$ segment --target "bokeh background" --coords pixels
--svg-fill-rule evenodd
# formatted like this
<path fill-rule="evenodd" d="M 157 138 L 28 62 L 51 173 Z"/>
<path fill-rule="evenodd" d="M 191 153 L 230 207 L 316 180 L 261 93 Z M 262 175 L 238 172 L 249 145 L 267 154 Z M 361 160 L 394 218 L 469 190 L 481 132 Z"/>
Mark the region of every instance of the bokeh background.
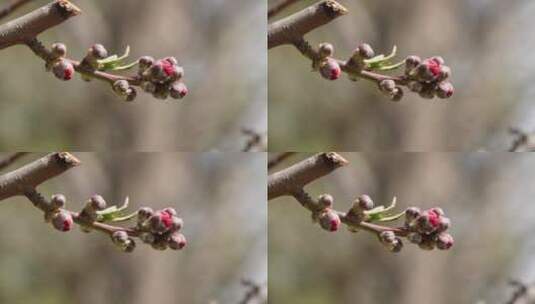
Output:
<path fill-rule="evenodd" d="M 244 277 L 266 287 L 267 280 L 267 223 L 265 153 L 174 153 L 74 153 L 83 164 L 39 186 L 41 193 L 49 196 L 55 193 L 66 194 L 68 209 L 76 211 L 80 210 L 84 201 L 94 193 L 100 193 L 109 203 L 121 203 L 126 195 L 130 197 L 132 211 L 142 206 L 157 208 L 172 206 L 177 208 L 185 222 L 183 232 L 188 240 L 188 246 L 182 251 L 157 251 L 139 242 L 135 252 L 128 254 L 118 251 L 107 236 L 94 232 L 86 234 L 77 229 L 67 233 L 58 232 L 51 226 L 44 223 L 42 213 L 21 197 L 0 201 L 0 303 L 24 304 L 101 303 L 192 303 L 213 304 L 236 303 L 243 298 L 247 290 L 240 282 Z M 18 161 L 13 169 L 45 154 L 31 154 Z"/>
<path fill-rule="evenodd" d="M 393 254 L 385 250 L 372 234 L 365 232 L 353 234 L 343 227 L 335 234 L 325 231 L 311 221 L 310 213 L 291 198 L 279 198 L 269 202 L 269 303 L 313 304 L 332 303 L 396 303 L 401 304 L 428 303 L 443 304 L 458 303 L 501 304 L 511 297 L 513 289 L 508 286 L 509 279 L 517 279 L 529 284 L 535 282 L 535 262 L 533 258 L 535 219 L 532 200 L 535 194 L 532 184 L 535 179 L 535 155 L 524 153 L 341 153 L 351 164 L 309 185 L 306 190 L 314 197 L 324 192 L 334 195 L 334 208 L 346 212 L 357 195 L 368 194 L 378 204 L 386 204 L 397 195 L 399 211 L 411 206 L 429 207 L 441 206 L 452 220 L 451 234 L 455 237 L 455 246 L 449 251 L 424 251 L 406 242 L 400 254 Z M 298 154 L 279 166 L 276 170 L 305 158 L 305 154 Z"/>
<path fill-rule="evenodd" d="M 351 82 L 345 75 L 337 81 L 326 81 L 317 73 L 311 72 L 311 63 L 289 45 L 269 50 L 268 78 L 270 151 L 315 151 L 328 149 L 348 151 L 469 151 L 479 150 L 507 151 L 513 138 L 507 133 L 510 126 L 519 127 L 528 132 L 535 131 L 534 104 L 535 91 L 531 82 L 534 78 L 535 62 L 532 55 L 535 41 L 531 39 L 535 9 L 535 2 L 527 0 L 506 1 L 494 0 L 416 0 L 412 1 L 392 0 L 338 0 L 349 10 L 348 14 L 308 34 L 306 38 L 314 45 L 324 42 L 333 42 L 336 57 L 347 58 L 360 42 L 369 42 L 377 53 L 389 53 L 395 43 L 398 47 L 398 58 L 402 60 L 409 55 L 429 56 L 442 55 L 453 71 L 452 81 L 456 89 L 455 95 L 449 100 L 426 100 L 408 92 L 400 103 L 393 103 L 379 93 L 375 86 L 367 81 Z M 287 9 L 279 18 L 317 2 L 313 0 L 303 0 Z M 269 0 L 269 6 L 273 5 L 278 0 Z"/>
<path fill-rule="evenodd" d="M 55 150 L 61 147 L 69 150 L 88 151 L 101 151 L 116 150 L 155 151 L 242 150 L 247 138 L 239 131 L 243 126 L 259 132 L 267 131 L 267 73 L 265 2 L 241 0 L 235 1 L 211 0 L 161 0 L 157 1 L 131 0 L 112 1 L 98 0 L 94 1 L 72 0 L 83 11 L 81 15 L 43 33 L 39 38 L 48 46 L 57 41 L 66 43 L 70 58 L 81 59 L 92 44 L 103 43 L 110 53 L 122 53 L 127 45 L 131 46 L 131 62 L 146 54 L 159 58 L 172 55 L 177 57 L 185 70 L 185 80 L 190 92 L 186 99 L 162 101 L 140 92 L 135 102 L 127 104 L 115 95 L 107 84 L 97 81 L 86 83 L 78 78 L 63 83 L 44 70 L 44 63 L 25 46 L 11 47 L 0 52 L 0 149 L 42 151 Z M 28 12 L 49 2 L 48 0 L 36 0 L 20 9 L 7 20 Z M 1 6 L 9 0 L 0 0 Z"/>

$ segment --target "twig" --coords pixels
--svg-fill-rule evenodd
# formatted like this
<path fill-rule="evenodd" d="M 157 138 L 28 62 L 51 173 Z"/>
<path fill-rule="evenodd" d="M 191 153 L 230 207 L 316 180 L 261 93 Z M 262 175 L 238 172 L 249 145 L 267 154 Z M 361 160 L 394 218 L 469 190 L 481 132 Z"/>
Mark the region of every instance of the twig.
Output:
<path fill-rule="evenodd" d="M 13 153 L 4 158 L 0 160 L 0 170 L 1 170 L 7 167 L 13 163 L 20 158 L 29 153 L 25 152 L 15 152 L 17 153 Z"/>
<path fill-rule="evenodd" d="M 347 9 L 335 1 L 331 0 L 326 0 L 313 5 L 301 11 L 275 22 L 271 23 L 268 27 L 268 49 L 269 49 L 286 44 L 293 44 L 296 40 L 301 39 L 304 35 L 313 30 L 332 21 L 337 18 L 347 13 Z"/>
<path fill-rule="evenodd" d="M 280 0 L 280 1 L 273 6 L 273 7 L 268 10 L 268 19 L 272 18 L 273 17 L 282 11 L 289 6 L 299 1 L 300 0 Z"/>
<path fill-rule="evenodd" d="M 243 279 L 241 282 L 243 286 L 247 288 L 247 290 L 243 298 L 239 302 L 239 304 L 248 304 L 256 298 L 260 298 L 262 290 L 262 285 L 259 284 L 251 280 Z"/>
<path fill-rule="evenodd" d="M 71 154 L 67 152 L 55 152 L 48 155 L 18 169 L 0 176 L 0 201 L 4 200 L 11 197 L 19 195 L 24 195 L 28 189 L 33 189 L 42 183 L 54 177 L 59 175 L 72 168 L 80 164 L 79 160 Z"/>
<path fill-rule="evenodd" d="M 257 149 L 262 151 L 265 150 L 262 146 L 262 142 L 265 136 L 265 135 L 259 133 L 254 130 L 246 128 L 242 128 L 242 132 L 245 136 L 249 137 L 248 138 L 244 147 L 241 152 L 249 152 L 256 148 Z"/>
<path fill-rule="evenodd" d="M 516 304 L 518 301 L 526 296 L 528 291 L 528 286 L 525 284 L 519 281 L 515 280 L 510 280 L 509 284 L 513 287 L 515 288 L 515 290 L 512 295 L 510 299 L 505 303 L 507 304 Z"/>
<path fill-rule="evenodd" d="M 530 142 L 531 134 L 528 133 L 520 129 L 511 127 L 508 132 L 514 137 L 510 147 L 508 151 L 511 152 L 517 152 L 521 150 L 528 152 L 535 151 L 535 146 L 533 146 Z"/>
<path fill-rule="evenodd" d="M 298 192 L 305 186 L 311 182 L 322 177 L 343 166 L 348 164 L 348 161 L 346 160 L 340 155 L 334 152 L 317 154 L 290 167 L 270 175 L 268 178 L 268 200 L 271 200 L 281 196 L 292 196 L 297 192 Z"/>
<path fill-rule="evenodd" d="M 50 28 L 60 24 L 70 18 L 80 14 L 81 10 L 67 0 L 55 0 L 55 1 L 44 6 L 27 14 L 0 26 L 0 50 L 17 44 L 24 44 L 33 39 L 42 32 Z"/>
<path fill-rule="evenodd" d="M 296 153 L 297 152 L 283 152 L 276 155 L 271 159 L 268 162 L 268 170 L 272 169 L 273 168 L 288 158 Z"/>
<path fill-rule="evenodd" d="M 6 4 L 1 8 L 0 9 L 0 19 L 4 18 L 13 12 L 17 9 L 25 4 L 30 2 L 32 0 L 14 0 Z"/>

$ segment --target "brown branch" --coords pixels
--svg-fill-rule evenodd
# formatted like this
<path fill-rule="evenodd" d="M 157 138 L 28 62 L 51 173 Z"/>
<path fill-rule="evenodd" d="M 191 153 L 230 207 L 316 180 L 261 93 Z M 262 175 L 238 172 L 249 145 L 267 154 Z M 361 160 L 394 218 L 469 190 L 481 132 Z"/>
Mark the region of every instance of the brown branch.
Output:
<path fill-rule="evenodd" d="M 315 4 L 298 12 L 280 20 L 269 24 L 268 29 L 268 49 L 269 49 L 286 44 L 291 44 L 295 41 L 302 38 L 306 34 L 314 29 L 326 24 L 348 12 L 342 5 L 332 0 L 326 0 Z"/>
<path fill-rule="evenodd" d="M 515 288 L 515 290 L 512 295 L 510 299 L 505 303 L 508 304 L 514 304 L 518 303 L 521 299 L 525 298 L 528 293 L 529 286 L 525 284 L 522 282 L 516 280 L 512 280 L 508 283 Z"/>
<path fill-rule="evenodd" d="M 72 168 L 80 164 L 79 160 L 71 154 L 66 152 L 58 152 L 50 154 L 18 169 L 0 176 L 0 201 L 18 195 L 24 195 L 26 190 L 35 188 L 42 183 L 54 177 L 59 175 Z"/>
<path fill-rule="evenodd" d="M 30 2 L 32 0 L 14 0 L 6 4 L 1 8 L 0 9 L 0 19 L 4 18 L 25 4 Z"/>
<path fill-rule="evenodd" d="M 272 169 L 273 168 L 288 158 L 296 153 L 297 152 L 284 152 L 276 155 L 273 158 L 268 161 L 268 170 Z"/>
<path fill-rule="evenodd" d="M 508 132 L 514 137 L 510 147 L 508 151 L 511 152 L 521 152 L 519 151 L 527 152 L 531 152 L 535 151 L 535 145 L 533 142 L 533 135 L 520 129 L 511 127 Z"/>
<path fill-rule="evenodd" d="M 67 0 L 55 0 L 55 1 L 16 19 L 0 26 L 0 50 L 17 44 L 23 44 L 32 39 L 33 39 L 42 32 L 63 22 L 70 18 L 80 14 L 81 10 Z"/>
<path fill-rule="evenodd" d="M 241 282 L 244 287 L 248 289 L 247 290 L 244 296 L 239 302 L 239 304 L 247 304 L 251 303 L 254 299 L 260 299 L 262 295 L 262 285 L 255 282 L 251 280 L 245 279 L 244 278 Z"/>
<path fill-rule="evenodd" d="M 4 158 L 0 160 L 0 170 L 1 170 L 7 167 L 13 163 L 20 158 L 29 153 L 25 152 L 15 152 L 17 153 L 13 153 Z"/>
<path fill-rule="evenodd" d="M 249 152 L 253 150 L 262 151 L 266 150 L 263 144 L 263 140 L 266 134 L 262 134 L 254 130 L 246 128 L 242 128 L 242 130 L 241 130 L 244 135 L 248 137 L 248 138 L 243 149 L 242 148 L 242 152 Z"/>
<path fill-rule="evenodd" d="M 288 168 L 272 174 L 268 178 L 268 200 L 271 200 L 281 196 L 292 195 L 297 191 L 299 191 L 305 186 L 311 182 L 322 177 L 343 166 L 349 163 L 342 156 L 334 152 L 317 154 L 294 165 Z"/>
<path fill-rule="evenodd" d="M 273 7 L 268 10 L 268 19 L 272 18 L 273 17 L 285 9 L 289 6 L 299 1 L 300 0 L 280 0 L 280 1 L 273 6 Z"/>

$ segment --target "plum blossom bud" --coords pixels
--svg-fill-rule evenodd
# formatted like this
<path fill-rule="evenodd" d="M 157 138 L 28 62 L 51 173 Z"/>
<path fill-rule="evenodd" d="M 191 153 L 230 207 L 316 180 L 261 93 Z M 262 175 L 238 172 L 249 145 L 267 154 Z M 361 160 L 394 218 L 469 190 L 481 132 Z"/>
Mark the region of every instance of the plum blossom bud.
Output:
<path fill-rule="evenodd" d="M 390 244 L 394 243 L 397 237 L 393 231 L 387 230 L 389 231 L 383 231 L 379 234 L 379 238 L 382 244 Z"/>
<path fill-rule="evenodd" d="M 395 102 L 400 101 L 403 97 L 404 93 L 402 88 L 398 86 L 399 87 L 395 87 L 391 94 L 391 100 Z"/>
<path fill-rule="evenodd" d="M 123 249 L 124 252 L 129 253 L 133 252 L 136 246 L 134 239 L 130 238 L 129 238 L 126 243 Z"/>
<path fill-rule="evenodd" d="M 319 54 L 320 58 L 324 58 L 332 56 L 334 53 L 334 48 L 332 44 L 328 43 L 321 43 L 319 46 Z"/>
<path fill-rule="evenodd" d="M 146 70 L 153 65 L 154 61 L 154 58 L 149 56 L 142 56 L 144 57 L 140 57 L 138 61 L 139 69 L 142 72 Z"/>
<path fill-rule="evenodd" d="M 66 81 L 71 80 L 74 74 L 74 68 L 73 64 L 69 61 L 68 60 L 60 59 L 53 64 L 52 69 L 53 73 L 58 79 Z"/>
<path fill-rule="evenodd" d="M 95 44 L 89 49 L 88 54 L 88 55 L 96 59 L 103 59 L 107 57 L 108 57 L 108 53 L 105 47 L 101 44 Z"/>
<path fill-rule="evenodd" d="M 450 67 L 443 65 L 440 68 L 440 72 L 437 79 L 438 81 L 442 81 L 450 77 L 451 77 L 451 71 Z"/>
<path fill-rule="evenodd" d="M 65 57 L 67 52 L 67 48 L 65 44 L 61 43 L 54 43 L 51 48 L 52 56 L 55 58 Z"/>
<path fill-rule="evenodd" d="M 340 218 L 336 212 L 331 209 L 327 209 L 323 211 L 322 211 L 318 218 L 319 220 L 320 226 L 324 229 L 332 232 L 337 231 L 341 223 L 341 222 Z"/>
<path fill-rule="evenodd" d="M 439 234 L 436 241 L 436 245 L 438 249 L 442 250 L 446 250 L 450 249 L 453 245 L 454 241 L 452 236 L 450 234 L 446 233 L 442 233 L 440 234 Z"/>
<path fill-rule="evenodd" d="M 436 91 L 436 93 L 438 97 L 443 99 L 451 97 L 454 93 L 454 89 L 453 85 L 450 82 L 444 81 L 438 84 Z"/>
<path fill-rule="evenodd" d="M 187 242 L 185 237 L 183 234 L 177 233 L 173 233 L 170 237 L 168 242 L 169 248 L 170 248 L 174 250 L 178 250 L 182 249 L 186 246 Z"/>
<path fill-rule="evenodd" d="M 176 82 L 172 84 L 169 91 L 172 98 L 175 99 L 181 99 L 187 95 L 188 93 L 188 89 L 184 83 L 180 82 Z"/>
<path fill-rule="evenodd" d="M 357 48 L 355 52 L 356 52 L 364 59 L 369 59 L 373 58 L 375 54 L 374 51 L 370 45 L 366 43 L 361 43 Z"/>
<path fill-rule="evenodd" d="M 71 214 L 67 211 L 62 210 L 54 214 L 52 218 L 52 223 L 53 225 L 57 230 L 65 232 L 71 230 L 73 225 L 73 219 Z"/>
<path fill-rule="evenodd" d="M 117 94 L 122 96 L 125 95 L 130 87 L 130 85 L 128 81 L 126 80 L 118 80 L 113 83 L 113 89 Z"/>
<path fill-rule="evenodd" d="M 129 88 L 128 88 L 124 97 L 125 101 L 128 102 L 134 101 L 137 96 L 137 90 L 135 88 L 131 87 Z"/>
<path fill-rule="evenodd" d="M 421 58 L 417 56 L 413 55 L 412 56 L 408 56 L 405 60 L 405 62 L 406 70 L 409 71 L 417 67 L 421 62 Z"/>
<path fill-rule="evenodd" d="M 449 218 L 445 217 L 440 217 L 439 220 L 439 224 L 437 230 L 438 232 L 442 232 L 447 230 L 451 225 L 451 222 Z"/>
<path fill-rule="evenodd" d="M 89 203 L 92 209 L 100 211 L 106 209 L 107 205 L 107 204 L 103 197 L 97 194 L 94 195 L 90 197 Z"/>
<path fill-rule="evenodd" d="M 406 209 L 405 212 L 406 221 L 410 223 L 411 222 L 418 218 L 420 216 L 421 212 L 420 208 L 416 207 L 410 207 Z"/>
<path fill-rule="evenodd" d="M 323 209 L 332 207 L 334 200 L 334 198 L 329 194 L 321 194 L 318 198 L 318 203 L 320 208 Z"/>
<path fill-rule="evenodd" d="M 56 210 L 64 207 L 66 203 L 66 198 L 64 195 L 60 194 L 55 194 L 51 197 L 50 204 L 51 209 Z"/>
<path fill-rule="evenodd" d="M 381 91 L 386 93 L 390 93 L 394 91 L 396 87 L 396 84 L 394 80 L 390 79 L 384 79 L 379 82 L 379 87 Z"/>
<path fill-rule="evenodd" d="M 357 200 L 358 207 L 362 210 L 366 211 L 370 210 L 374 208 L 374 204 L 373 200 L 367 195 L 365 194 L 358 197 Z"/>
<path fill-rule="evenodd" d="M 118 231 L 113 232 L 111 236 L 113 243 L 119 246 L 124 246 L 129 239 L 129 237 L 126 231 L 120 230 Z"/>
<path fill-rule="evenodd" d="M 171 219 L 171 223 L 170 230 L 173 231 L 178 231 L 183 227 L 184 223 L 182 219 L 178 217 L 174 216 L 173 215 Z"/>
<path fill-rule="evenodd" d="M 138 222 L 142 223 L 149 219 L 153 214 L 154 212 L 152 208 L 148 207 L 143 207 L 138 210 Z"/>
<path fill-rule="evenodd" d="M 326 79 L 330 80 L 334 80 L 338 79 L 341 75 L 341 69 L 338 63 L 335 59 L 331 58 L 327 58 L 321 62 L 319 68 L 321 76 Z"/>

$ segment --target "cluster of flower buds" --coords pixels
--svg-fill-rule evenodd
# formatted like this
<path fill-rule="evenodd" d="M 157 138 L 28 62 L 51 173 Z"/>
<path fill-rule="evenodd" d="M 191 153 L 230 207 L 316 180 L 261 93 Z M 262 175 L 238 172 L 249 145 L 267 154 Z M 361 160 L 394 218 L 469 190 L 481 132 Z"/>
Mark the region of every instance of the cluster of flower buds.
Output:
<path fill-rule="evenodd" d="M 418 245 L 421 249 L 430 250 L 434 249 L 435 247 L 441 250 L 445 250 L 450 249 L 453 245 L 454 241 L 452 236 L 446 232 L 450 225 L 450 219 L 445 216 L 444 211 L 440 208 L 433 208 L 422 211 L 416 207 L 410 207 L 405 212 L 405 224 L 404 229 L 408 231 L 407 238 L 410 242 Z"/>
<path fill-rule="evenodd" d="M 444 64 L 444 58 L 437 56 L 422 60 L 419 56 L 410 56 L 405 59 L 405 77 L 407 80 L 407 87 L 412 91 L 419 94 L 423 98 L 431 99 L 436 96 L 442 99 L 448 98 L 452 96 L 454 92 L 454 86 L 447 80 L 451 75 L 451 69 Z"/>
<path fill-rule="evenodd" d="M 313 219 L 319 222 L 320 226 L 324 229 L 332 232 L 337 231 L 341 223 L 340 217 L 337 212 L 332 208 L 334 200 L 332 196 L 328 194 L 323 194 L 318 197 L 317 201 L 318 205 L 316 209 L 312 214 Z"/>
<path fill-rule="evenodd" d="M 45 221 L 51 222 L 54 228 L 58 230 L 63 232 L 70 231 L 74 224 L 73 218 L 72 214 L 68 211 L 63 209 L 66 203 L 66 199 L 64 195 L 60 194 L 54 194 L 51 198 L 47 205 L 42 206 L 45 211 Z"/>
<path fill-rule="evenodd" d="M 353 223 L 357 223 L 366 220 L 365 212 L 374 209 L 374 203 L 372 199 L 367 195 L 361 195 L 353 202 L 352 206 L 348 212 L 347 211 L 346 217 Z"/>
<path fill-rule="evenodd" d="M 185 236 L 179 232 L 183 226 L 183 220 L 177 216 L 177 213 L 175 209 L 169 207 L 162 210 L 154 211 L 148 207 L 143 207 L 138 210 L 138 223 L 136 229 L 139 233 L 139 237 L 143 242 L 151 245 L 154 249 L 163 250 L 170 248 L 174 250 L 179 250 L 185 247 L 187 243 Z"/>
<path fill-rule="evenodd" d="M 67 47 L 62 43 L 54 43 L 51 48 L 51 52 L 50 53 L 52 57 L 51 61 L 47 62 L 47 69 L 49 70 L 51 69 L 54 75 L 59 79 L 65 81 L 71 80 L 73 78 L 75 70 L 74 71 L 74 66 L 71 61 L 65 58 L 67 51 Z"/>
<path fill-rule="evenodd" d="M 187 95 L 188 90 L 185 84 L 179 80 L 184 76 L 184 71 L 182 67 L 178 65 L 178 60 L 174 57 L 168 57 L 158 60 L 156 60 L 149 56 L 143 56 L 138 61 L 139 69 L 138 74 L 142 81 L 141 86 L 144 91 L 151 94 L 156 98 L 161 99 L 166 99 L 170 96 L 175 99 L 180 99 Z"/>
<path fill-rule="evenodd" d="M 97 220 L 97 211 L 101 211 L 107 208 L 107 204 L 103 197 L 95 194 L 90 199 L 86 201 L 85 205 L 81 212 L 79 213 L 79 217 L 80 221 L 86 224 L 91 224 Z M 90 228 L 86 225 L 82 226 L 82 231 L 89 232 Z"/>
<path fill-rule="evenodd" d="M 332 57 L 334 53 L 334 48 L 332 44 L 328 43 L 321 43 L 318 48 L 318 54 L 319 56 L 318 61 L 314 64 L 316 64 L 321 76 L 326 79 L 330 80 L 334 80 L 338 79 L 341 75 L 341 68 L 337 60 Z"/>

